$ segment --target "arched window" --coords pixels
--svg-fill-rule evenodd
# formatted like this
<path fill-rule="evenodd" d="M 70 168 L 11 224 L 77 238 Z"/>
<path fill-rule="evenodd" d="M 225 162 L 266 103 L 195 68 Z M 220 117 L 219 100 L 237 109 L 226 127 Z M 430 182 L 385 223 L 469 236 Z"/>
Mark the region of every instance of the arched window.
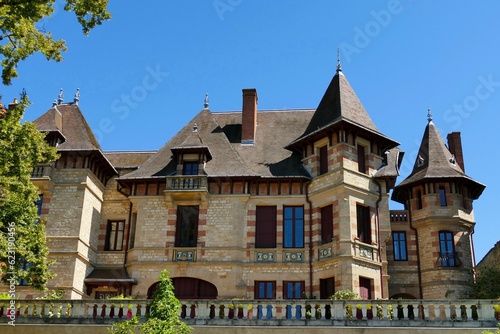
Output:
<path fill-rule="evenodd" d="M 177 278 L 171 278 L 174 286 L 174 291 L 176 298 L 181 299 L 217 299 L 218 293 L 216 286 L 209 282 L 200 279 L 187 277 L 181 277 Z M 159 282 L 157 282 L 150 286 L 147 293 L 148 299 L 151 299 L 156 289 Z"/>

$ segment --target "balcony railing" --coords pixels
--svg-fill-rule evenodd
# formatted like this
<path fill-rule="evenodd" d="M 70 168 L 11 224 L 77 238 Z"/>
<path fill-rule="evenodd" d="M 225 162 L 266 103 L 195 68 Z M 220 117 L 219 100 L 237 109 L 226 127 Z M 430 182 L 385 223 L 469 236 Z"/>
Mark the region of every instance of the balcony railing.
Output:
<path fill-rule="evenodd" d="M 393 222 L 407 222 L 408 220 L 408 212 L 405 210 L 390 210 L 390 221 Z"/>
<path fill-rule="evenodd" d="M 186 323 L 199 326 L 208 325 L 231 326 L 237 325 L 256 326 L 349 326 L 387 327 L 496 327 L 494 306 L 499 300 L 360 300 L 342 301 L 320 300 L 181 300 L 182 307 L 179 315 Z M 109 324 L 135 316 L 145 320 L 149 300 L 16 300 L 15 305 L 7 301 L 0 303 L 0 323 L 6 323 L 15 318 L 16 323 L 42 323 Z"/>
<path fill-rule="evenodd" d="M 167 181 L 166 188 L 167 191 L 178 190 L 207 190 L 207 176 L 203 175 L 176 175 L 167 177 Z"/>
<path fill-rule="evenodd" d="M 440 252 L 438 257 L 436 261 L 436 264 L 440 267 L 459 267 L 461 266 L 462 262 L 458 256 L 457 252 Z"/>

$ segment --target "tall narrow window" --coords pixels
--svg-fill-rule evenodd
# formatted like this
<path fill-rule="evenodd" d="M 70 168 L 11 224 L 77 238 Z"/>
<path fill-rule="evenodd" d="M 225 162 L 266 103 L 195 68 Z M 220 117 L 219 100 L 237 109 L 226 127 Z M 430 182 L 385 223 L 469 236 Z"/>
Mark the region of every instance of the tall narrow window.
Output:
<path fill-rule="evenodd" d="M 175 247 L 197 247 L 198 223 L 199 210 L 198 206 L 178 206 L 177 213 L 176 234 Z"/>
<path fill-rule="evenodd" d="M 292 206 L 288 207 L 284 207 L 283 213 L 284 223 L 284 247 L 289 248 L 300 248 L 304 247 L 304 208 L 301 206 Z"/>
<path fill-rule="evenodd" d="M 25 258 L 20 258 L 19 261 L 19 268 L 27 272 L 32 265 L 31 263 L 27 262 Z M 18 278 L 18 285 L 23 286 L 27 286 L 28 284 L 28 283 L 25 279 L 21 278 Z"/>
<path fill-rule="evenodd" d="M 134 248 L 135 242 L 136 223 L 137 221 L 137 213 L 133 212 L 131 218 L 131 223 L 129 241 L 129 247 L 130 249 Z"/>
<path fill-rule="evenodd" d="M 184 161 L 183 168 L 183 175 L 198 175 L 198 163 L 194 162 L 188 162 Z"/>
<path fill-rule="evenodd" d="M 286 299 L 302 299 L 304 295 L 305 289 L 305 285 L 304 281 L 284 281 L 283 288 L 283 298 Z"/>
<path fill-rule="evenodd" d="M 319 176 L 328 172 L 328 152 L 326 144 L 325 146 L 319 148 Z"/>
<path fill-rule="evenodd" d="M 418 210 L 423 208 L 422 198 L 422 194 L 421 190 L 417 190 L 417 199 L 416 197 L 417 204 L 417 208 Z"/>
<path fill-rule="evenodd" d="M 394 259 L 396 261 L 408 261 L 407 252 L 406 233 L 404 232 L 392 232 L 393 241 Z"/>
<path fill-rule="evenodd" d="M 332 204 L 327 206 L 321 208 L 321 240 L 322 244 L 324 244 L 332 242 L 333 238 L 333 208 Z"/>
<path fill-rule="evenodd" d="M 441 267 L 456 267 L 457 263 L 455 256 L 454 243 L 453 234 L 448 231 L 440 231 L 439 234 L 440 247 L 440 251 Z"/>
<path fill-rule="evenodd" d="M 335 292 L 335 278 L 333 277 L 329 277 L 331 278 L 320 279 L 320 299 L 330 299 Z"/>
<path fill-rule="evenodd" d="M 357 144 L 358 171 L 362 173 L 366 173 L 366 164 L 365 151 L 365 147 L 361 145 Z"/>
<path fill-rule="evenodd" d="M 256 222 L 255 245 L 256 248 L 276 248 L 277 221 L 276 216 L 277 213 L 276 206 L 256 206 Z"/>
<path fill-rule="evenodd" d="M 440 206 L 444 207 L 447 206 L 446 194 L 445 189 L 443 186 L 439 186 L 439 192 L 440 202 Z"/>
<path fill-rule="evenodd" d="M 124 229 L 125 221 L 108 221 L 107 228 L 107 233 L 105 243 L 105 251 L 121 251 L 123 247 Z"/>
<path fill-rule="evenodd" d="M 357 236 L 360 241 L 364 243 L 371 244 L 371 225 L 370 212 L 370 208 L 358 204 L 356 207 L 357 211 Z"/>
<path fill-rule="evenodd" d="M 37 207 L 37 215 L 40 216 L 42 211 L 43 198 L 43 194 L 40 194 L 38 199 L 35 203 L 35 204 Z"/>
<path fill-rule="evenodd" d="M 254 298 L 257 299 L 275 299 L 276 297 L 276 282 L 274 281 L 256 281 L 254 287 Z"/>
<path fill-rule="evenodd" d="M 372 299 L 371 284 L 371 279 L 363 277 L 359 277 L 359 284 L 360 292 L 359 294 L 362 299 Z"/>

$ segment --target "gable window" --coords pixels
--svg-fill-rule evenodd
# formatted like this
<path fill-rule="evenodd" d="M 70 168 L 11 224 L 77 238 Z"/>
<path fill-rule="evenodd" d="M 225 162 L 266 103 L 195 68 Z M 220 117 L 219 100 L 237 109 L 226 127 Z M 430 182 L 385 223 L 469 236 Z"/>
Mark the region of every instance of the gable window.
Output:
<path fill-rule="evenodd" d="M 320 299 L 330 299 L 335 292 L 335 278 L 333 277 L 329 277 L 331 278 L 320 279 Z"/>
<path fill-rule="evenodd" d="M 356 204 L 357 220 L 357 236 L 359 240 L 364 243 L 371 244 L 371 225 L 370 212 L 370 208 L 362 205 Z"/>
<path fill-rule="evenodd" d="M 183 175 L 198 175 L 198 163 L 196 162 L 188 162 L 184 161 L 183 166 Z"/>
<path fill-rule="evenodd" d="M 124 229 L 125 221 L 108 221 L 107 228 L 106 238 L 105 243 L 105 251 L 121 251 L 123 247 Z"/>
<path fill-rule="evenodd" d="M 446 194 L 445 189 L 443 186 L 439 186 L 439 190 L 440 206 L 443 207 L 447 206 Z"/>
<path fill-rule="evenodd" d="M 358 144 L 357 147 L 358 168 L 358 171 L 362 173 L 366 173 L 366 166 L 365 147 L 363 146 Z"/>
<path fill-rule="evenodd" d="M 333 238 L 333 208 L 332 204 L 327 206 L 321 208 L 321 240 L 322 244 L 324 244 L 332 242 Z"/>
<path fill-rule="evenodd" d="M 439 231 L 440 253 L 440 265 L 443 267 L 454 267 L 458 265 L 458 263 L 455 254 L 454 244 L 454 240 L 452 232 L 446 231 Z"/>
<path fill-rule="evenodd" d="M 274 281 L 256 281 L 254 287 L 255 287 L 254 296 L 255 299 L 275 299 L 276 297 L 276 282 Z"/>
<path fill-rule="evenodd" d="M 198 206 L 178 206 L 177 211 L 176 234 L 175 247 L 197 247 L 198 223 L 199 210 Z"/>
<path fill-rule="evenodd" d="M 319 155 L 319 175 L 322 175 L 328 172 L 328 152 L 326 144 L 325 146 L 323 146 L 318 149 Z"/>
<path fill-rule="evenodd" d="M 408 261 L 407 252 L 406 233 L 404 232 L 392 232 L 393 244 L 394 260 L 397 261 Z"/>
<path fill-rule="evenodd" d="M 256 248 L 276 248 L 277 222 L 276 216 L 277 212 L 276 206 L 256 206 L 256 222 L 255 245 Z"/>
<path fill-rule="evenodd" d="M 302 299 L 305 291 L 305 285 L 304 281 L 284 281 L 283 288 L 283 298 L 286 299 Z"/>
<path fill-rule="evenodd" d="M 283 213 L 284 235 L 284 239 L 283 243 L 285 248 L 300 248 L 304 247 L 304 208 L 301 206 L 290 206 L 288 207 L 284 207 Z"/>

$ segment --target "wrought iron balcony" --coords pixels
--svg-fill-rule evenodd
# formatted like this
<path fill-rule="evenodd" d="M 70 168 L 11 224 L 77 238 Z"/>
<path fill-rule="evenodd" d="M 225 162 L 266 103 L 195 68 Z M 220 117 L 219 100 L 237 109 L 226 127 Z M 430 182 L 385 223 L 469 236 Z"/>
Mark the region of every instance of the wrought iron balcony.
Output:
<path fill-rule="evenodd" d="M 462 263 L 462 262 L 458 256 L 457 252 L 440 252 L 438 257 L 436 261 L 438 267 L 460 267 Z"/>

